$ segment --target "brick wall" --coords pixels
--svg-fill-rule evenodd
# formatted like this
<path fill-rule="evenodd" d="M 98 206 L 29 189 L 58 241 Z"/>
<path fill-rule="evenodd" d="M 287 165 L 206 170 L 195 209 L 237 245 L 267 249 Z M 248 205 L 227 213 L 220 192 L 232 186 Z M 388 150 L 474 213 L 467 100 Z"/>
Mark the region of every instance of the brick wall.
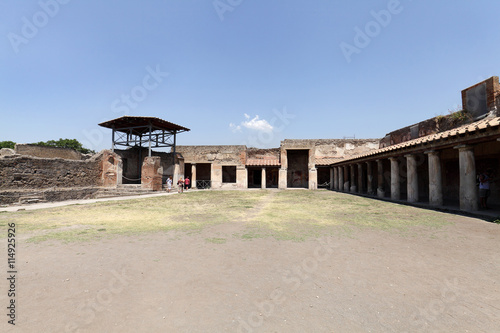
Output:
<path fill-rule="evenodd" d="M 472 86 L 465 89 L 461 91 L 462 99 L 462 107 L 465 111 L 467 108 L 467 91 L 475 88 L 483 84 L 486 84 L 486 100 L 488 109 L 491 110 L 495 106 L 498 96 L 500 96 L 500 84 L 498 76 L 493 76 L 488 79 L 478 83 Z"/>

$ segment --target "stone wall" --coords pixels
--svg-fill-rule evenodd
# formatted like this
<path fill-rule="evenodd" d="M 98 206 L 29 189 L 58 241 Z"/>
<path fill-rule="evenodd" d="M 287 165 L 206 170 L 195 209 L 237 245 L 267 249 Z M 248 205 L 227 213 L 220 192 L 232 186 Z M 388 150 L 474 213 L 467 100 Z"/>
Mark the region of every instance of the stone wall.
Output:
<path fill-rule="evenodd" d="M 37 157 L 44 158 L 59 158 L 73 160 L 83 160 L 83 157 L 81 153 L 72 149 L 67 148 L 51 147 L 41 146 L 29 144 L 15 144 L 15 151 L 17 154 Z"/>
<path fill-rule="evenodd" d="M 247 159 L 263 159 L 265 160 L 270 159 L 275 160 L 279 160 L 280 156 L 280 148 L 263 149 L 253 148 L 248 148 L 247 151 Z"/>
<path fill-rule="evenodd" d="M 5 156 L 0 159 L 0 204 L 12 203 L 23 197 L 37 196 L 41 195 L 43 200 L 52 201 L 84 198 L 98 190 L 92 189 L 102 186 L 115 186 L 120 174 L 120 157 L 110 151 L 105 150 L 87 160 L 72 160 L 57 158 L 42 158 L 30 156 L 19 155 Z"/>
<path fill-rule="evenodd" d="M 87 199 L 94 198 L 99 191 L 99 187 L 80 187 L 78 188 L 50 188 L 46 189 L 16 190 L 0 190 L 0 205 L 31 203 L 44 202 L 44 201 L 51 202 L 70 200 Z"/>
<path fill-rule="evenodd" d="M 318 140 L 315 144 L 315 159 L 330 158 L 334 157 L 343 158 L 350 158 L 359 155 L 367 153 L 374 150 L 378 149 L 379 145 L 379 139 L 349 139 L 344 140 Z"/>
<path fill-rule="evenodd" d="M 211 189 L 222 189 L 245 188 L 247 183 L 246 179 L 247 175 L 245 167 L 247 156 L 247 147 L 242 145 L 229 145 L 217 146 L 176 146 L 176 152 L 182 155 L 184 163 L 193 164 L 210 164 L 210 171 Z M 236 183 L 227 183 L 223 182 L 223 166 L 236 166 L 237 179 Z"/>
<path fill-rule="evenodd" d="M 176 152 L 181 153 L 184 158 L 185 163 L 215 163 L 223 165 L 245 165 L 246 159 L 246 153 L 247 147 L 242 145 L 237 145 L 217 146 L 176 146 Z"/>
<path fill-rule="evenodd" d="M 101 177 L 100 172 L 99 161 L 95 159 L 84 161 L 42 158 L 27 156 L 21 156 L 12 158 L 6 157 L 0 159 L 0 189 L 17 189 L 30 188 L 37 189 L 55 187 L 81 187 L 99 185 Z"/>
<path fill-rule="evenodd" d="M 380 140 L 380 148 L 384 148 L 393 145 L 408 141 L 429 135 L 438 133 L 462 126 L 469 123 L 473 122 L 473 120 L 467 112 L 459 111 L 445 116 L 442 115 L 425 120 L 416 124 L 393 131 L 387 134 L 384 138 Z"/>
<path fill-rule="evenodd" d="M 311 158 L 309 163 L 313 165 L 323 159 L 340 159 L 349 158 L 370 152 L 379 148 L 380 139 L 301 139 L 297 140 L 293 139 L 286 139 L 281 142 L 281 152 L 282 166 L 284 161 L 286 158 L 286 150 L 293 150 L 300 149 L 311 150 Z"/>

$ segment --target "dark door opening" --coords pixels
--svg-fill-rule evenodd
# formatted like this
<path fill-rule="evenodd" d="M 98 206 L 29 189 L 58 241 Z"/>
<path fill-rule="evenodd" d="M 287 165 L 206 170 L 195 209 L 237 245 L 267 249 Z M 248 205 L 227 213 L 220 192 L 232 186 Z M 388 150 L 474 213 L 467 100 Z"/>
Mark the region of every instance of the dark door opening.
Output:
<path fill-rule="evenodd" d="M 328 167 L 318 167 L 317 170 L 318 184 L 318 188 L 329 188 L 330 182 L 330 168 Z"/>
<path fill-rule="evenodd" d="M 248 188 L 260 188 L 261 186 L 262 173 L 262 169 L 260 168 L 248 168 Z"/>
<path fill-rule="evenodd" d="M 287 187 L 292 188 L 308 188 L 309 176 L 308 172 L 309 150 L 287 150 L 288 169 L 287 172 Z"/>
<path fill-rule="evenodd" d="M 200 189 L 204 189 L 212 187 L 211 186 L 211 164 L 209 163 L 198 163 L 196 169 L 196 188 Z M 195 187 L 195 184 L 191 185 Z"/>

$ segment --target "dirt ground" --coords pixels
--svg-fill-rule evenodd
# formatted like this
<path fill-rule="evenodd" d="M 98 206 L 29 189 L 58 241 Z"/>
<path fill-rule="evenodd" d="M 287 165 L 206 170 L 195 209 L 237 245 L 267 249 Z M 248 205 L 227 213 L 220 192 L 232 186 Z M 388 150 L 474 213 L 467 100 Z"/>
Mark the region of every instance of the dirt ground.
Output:
<path fill-rule="evenodd" d="M 232 236 L 242 230 L 244 223 L 236 222 L 212 226 L 192 234 L 176 231 L 130 236 L 119 236 L 94 242 L 64 244 L 55 240 L 36 244 L 19 241 L 17 251 L 18 265 L 16 326 L 8 325 L 5 313 L 0 326 L 1 332 L 434 332 L 500 332 L 500 226 L 480 220 L 458 216 L 453 216 L 455 223 L 438 229 L 416 227 L 405 233 L 359 228 L 348 234 L 322 237 L 301 242 L 279 241 L 272 238 L 244 239 Z M 8 281 L 4 278 L 1 284 L 1 304 L 6 314 Z M 5 237 L 1 242 L 2 248 L 7 249 Z"/>

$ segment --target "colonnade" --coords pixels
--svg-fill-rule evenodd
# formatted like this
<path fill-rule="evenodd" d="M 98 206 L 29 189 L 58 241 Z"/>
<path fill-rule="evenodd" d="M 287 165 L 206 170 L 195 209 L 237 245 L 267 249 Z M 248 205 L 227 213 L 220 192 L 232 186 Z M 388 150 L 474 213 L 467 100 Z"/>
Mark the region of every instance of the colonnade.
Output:
<path fill-rule="evenodd" d="M 419 201 L 419 179 L 417 157 L 416 152 L 379 158 L 375 156 L 371 159 L 358 159 L 345 161 L 332 165 L 331 178 L 331 189 L 348 193 L 359 193 L 383 198 L 390 195 L 391 200 L 401 201 L 401 186 L 403 178 L 401 162 L 404 157 L 406 164 L 406 184 L 407 202 L 413 203 Z M 453 147 L 459 151 L 459 180 L 459 187 L 460 209 L 464 211 L 473 211 L 478 209 L 478 195 L 476 183 L 476 171 L 474 151 L 473 146 L 467 145 L 461 145 Z M 428 170 L 428 191 L 429 205 L 437 207 L 443 205 L 443 175 L 439 150 L 430 150 L 423 153 L 427 156 Z M 389 189 L 384 188 L 384 178 L 385 174 L 390 175 Z M 384 159 L 390 160 L 390 170 L 384 170 Z M 390 191 L 386 195 L 386 190 Z"/>

